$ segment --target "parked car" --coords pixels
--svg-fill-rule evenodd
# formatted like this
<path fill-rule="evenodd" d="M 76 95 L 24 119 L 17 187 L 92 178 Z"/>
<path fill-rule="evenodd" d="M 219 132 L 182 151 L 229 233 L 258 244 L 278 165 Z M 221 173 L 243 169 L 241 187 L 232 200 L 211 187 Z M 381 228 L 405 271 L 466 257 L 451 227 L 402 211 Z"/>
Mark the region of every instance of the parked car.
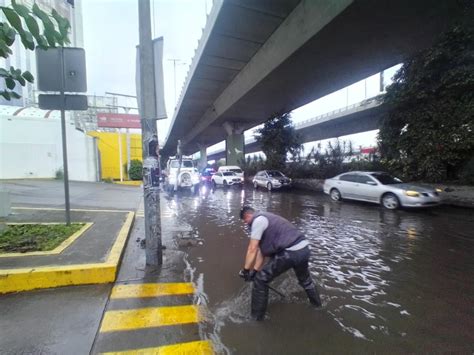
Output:
<path fill-rule="evenodd" d="M 259 187 L 264 187 L 270 191 L 274 189 L 278 189 L 284 187 L 291 187 L 292 180 L 279 171 L 275 170 L 264 170 L 258 172 L 255 176 L 253 180 L 253 184 L 255 189 Z"/>
<path fill-rule="evenodd" d="M 400 207 L 426 207 L 439 205 L 441 201 L 439 194 L 441 190 L 408 183 L 404 183 L 399 179 L 384 172 L 369 172 L 355 171 L 338 175 L 330 179 L 326 179 L 324 185 L 324 192 L 330 196 L 332 200 L 339 201 L 343 199 L 350 199 L 371 202 L 379 204 L 388 209 L 396 209 Z"/>
<path fill-rule="evenodd" d="M 242 169 L 238 166 L 221 166 L 218 168 L 218 172 L 233 172 L 238 176 L 242 178 L 244 178 L 244 173 Z"/>
<path fill-rule="evenodd" d="M 211 179 L 212 183 L 214 186 L 221 185 L 225 186 L 234 185 L 239 184 L 237 185 L 242 185 L 243 183 L 243 178 L 236 175 L 238 174 L 229 171 L 225 172 L 220 172 L 218 171 L 217 173 L 213 175 Z"/>

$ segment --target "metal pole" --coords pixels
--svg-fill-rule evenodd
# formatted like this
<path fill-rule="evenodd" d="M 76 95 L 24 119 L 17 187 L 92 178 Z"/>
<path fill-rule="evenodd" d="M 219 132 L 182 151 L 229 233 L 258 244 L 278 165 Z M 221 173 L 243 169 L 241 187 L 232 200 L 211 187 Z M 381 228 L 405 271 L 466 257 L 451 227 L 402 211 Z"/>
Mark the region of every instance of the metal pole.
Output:
<path fill-rule="evenodd" d="M 64 52 L 61 46 L 60 56 L 60 60 L 61 66 L 60 70 L 61 74 L 61 88 L 60 93 L 62 105 L 61 110 L 61 119 L 62 141 L 63 163 L 64 186 L 65 198 L 65 206 L 66 224 L 70 225 L 71 220 L 70 215 L 70 204 L 69 189 L 68 172 L 67 149 L 66 129 L 65 114 L 66 99 L 65 92 L 65 85 L 64 66 L 65 68 L 64 59 Z"/>
<path fill-rule="evenodd" d="M 156 96 L 155 85 L 153 45 L 151 35 L 150 0 L 138 0 L 139 20 L 139 37 L 140 71 L 141 111 L 143 164 L 144 213 L 145 217 L 146 259 L 147 266 L 158 266 L 162 264 L 162 251 L 161 230 L 160 209 L 158 144 L 156 118 Z"/>
<path fill-rule="evenodd" d="M 120 181 L 123 182 L 123 161 L 122 154 L 123 156 L 122 147 L 122 140 L 121 133 L 120 129 L 117 129 L 118 136 L 119 154 L 119 169 Z"/>

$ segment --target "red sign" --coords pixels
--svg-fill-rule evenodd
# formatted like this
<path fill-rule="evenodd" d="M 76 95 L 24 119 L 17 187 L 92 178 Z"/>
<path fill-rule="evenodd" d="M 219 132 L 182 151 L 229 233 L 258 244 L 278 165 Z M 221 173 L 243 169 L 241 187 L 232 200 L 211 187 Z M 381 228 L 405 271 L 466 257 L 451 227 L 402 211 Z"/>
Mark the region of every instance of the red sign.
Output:
<path fill-rule="evenodd" d="M 140 116 L 135 114 L 130 114 L 108 113 L 97 113 L 97 121 L 99 127 L 118 128 L 136 128 L 140 129 L 141 125 Z"/>

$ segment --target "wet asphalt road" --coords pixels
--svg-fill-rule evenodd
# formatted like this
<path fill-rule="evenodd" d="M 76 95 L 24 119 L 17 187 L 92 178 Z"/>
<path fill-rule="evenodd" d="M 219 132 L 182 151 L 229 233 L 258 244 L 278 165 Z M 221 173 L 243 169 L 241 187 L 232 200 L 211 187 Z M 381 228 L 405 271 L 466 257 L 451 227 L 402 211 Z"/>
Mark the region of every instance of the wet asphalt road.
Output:
<path fill-rule="evenodd" d="M 186 253 L 187 278 L 198 286 L 199 294 L 197 301 L 204 308 L 206 321 L 200 330 L 202 338 L 211 338 L 219 352 L 234 354 L 303 354 L 326 353 L 376 353 L 443 352 L 470 353 L 474 351 L 474 214 L 472 210 L 444 207 L 420 211 L 386 211 L 375 205 L 353 202 L 333 203 L 325 195 L 293 191 L 269 192 L 248 187 L 210 190 L 203 187 L 198 195 L 182 194 L 167 196 L 162 208 L 177 227 L 176 241 Z M 323 310 L 315 310 L 309 305 L 292 272 L 280 276 L 272 285 L 287 296 L 283 299 L 271 291 L 267 318 L 263 323 L 249 320 L 250 285 L 243 282 L 236 274 L 243 265 L 244 255 L 248 241 L 243 224 L 239 221 L 238 212 L 244 203 L 260 209 L 277 213 L 287 218 L 298 226 L 310 240 L 312 253 L 310 269 L 320 291 L 324 305 Z M 190 231 L 191 241 L 183 242 L 179 230 Z"/>

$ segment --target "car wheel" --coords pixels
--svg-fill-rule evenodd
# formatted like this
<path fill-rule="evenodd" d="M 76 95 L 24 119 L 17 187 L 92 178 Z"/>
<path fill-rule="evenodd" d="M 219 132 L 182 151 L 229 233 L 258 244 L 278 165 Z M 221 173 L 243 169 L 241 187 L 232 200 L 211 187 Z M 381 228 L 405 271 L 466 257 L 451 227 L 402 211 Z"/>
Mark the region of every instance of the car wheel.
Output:
<path fill-rule="evenodd" d="M 270 182 L 268 183 L 267 184 L 267 189 L 268 191 L 272 191 L 273 186 L 272 185 Z"/>
<path fill-rule="evenodd" d="M 394 210 L 398 208 L 399 208 L 400 204 L 399 200 L 396 195 L 395 195 L 392 193 L 387 193 L 383 195 L 382 200 L 382 205 L 387 209 Z"/>
<path fill-rule="evenodd" d="M 225 186 L 227 186 L 227 182 L 225 179 L 223 182 L 224 187 Z"/>
<path fill-rule="evenodd" d="M 216 182 L 214 181 L 216 180 L 212 180 L 212 184 L 213 188 L 216 188 L 217 186 Z"/>
<path fill-rule="evenodd" d="M 258 189 L 258 183 L 256 181 L 252 184 L 254 185 L 254 189 Z"/>
<path fill-rule="evenodd" d="M 338 189 L 334 188 L 330 191 L 330 196 L 333 201 L 340 201 L 342 199 L 341 196 L 340 191 Z"/>

